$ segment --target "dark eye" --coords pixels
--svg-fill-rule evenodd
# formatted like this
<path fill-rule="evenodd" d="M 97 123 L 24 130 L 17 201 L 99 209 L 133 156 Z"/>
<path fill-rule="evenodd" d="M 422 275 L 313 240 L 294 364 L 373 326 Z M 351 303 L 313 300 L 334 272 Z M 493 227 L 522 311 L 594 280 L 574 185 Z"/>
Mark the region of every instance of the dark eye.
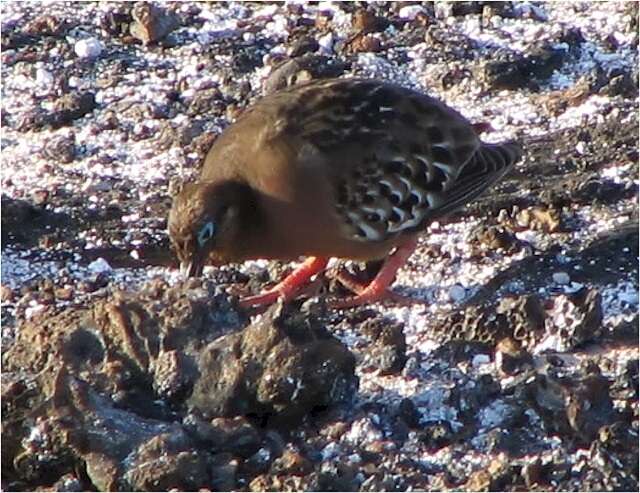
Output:
<path fill-rule="evenodd" d="M 197 235 L 197 239 L 199 247 L 203 247 L 208 240 L 212 238 L 215 230 L 213 222 L 207 222 L 199 231 Z"/>

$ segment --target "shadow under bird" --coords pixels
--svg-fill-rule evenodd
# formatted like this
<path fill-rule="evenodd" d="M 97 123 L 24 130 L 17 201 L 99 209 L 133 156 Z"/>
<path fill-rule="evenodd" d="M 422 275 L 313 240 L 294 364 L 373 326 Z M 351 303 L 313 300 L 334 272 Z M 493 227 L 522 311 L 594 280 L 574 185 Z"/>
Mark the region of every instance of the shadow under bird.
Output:
<path fill-rule="evenodd" d="M 328 79 L 301 84 L 263 98 L 247 110 L 217 138 L 207 156 L 198 182 L 185 185 L 175 198 L 168 219 L 169 234 L 183 271 L 189 276 L 199 276 L 205 264 L 217 265 L 251 259 L 292 260 L 307 257 L 289 276 L 265 292 L 240 300 L 245 307 L 268 305 L 280 298 L 293 299 L 314 275 L 324 270 L 332 257 L 362 261 L 385 259 L 380 271 L 368 285 L 351 278 L 343 282 L 355 295 L 334 302 L 333 307 L 342 308 L 396 297 L 388 288 L 416 245 L 417 237 L 430 223 L 473 200 L 504 176 L 521 157 L 523 149 L 513 141 L 497 144 L 482 143 L 473 125 L 456 111 L 437 100 L 419 92 L 387 82 L 367 79 Z"/>

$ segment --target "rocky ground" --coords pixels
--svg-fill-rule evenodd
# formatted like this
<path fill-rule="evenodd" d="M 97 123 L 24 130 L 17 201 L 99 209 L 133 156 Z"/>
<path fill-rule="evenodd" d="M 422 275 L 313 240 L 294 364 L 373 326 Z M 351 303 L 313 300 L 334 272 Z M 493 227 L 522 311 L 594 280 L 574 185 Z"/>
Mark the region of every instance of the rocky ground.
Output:
<path fill-rule="evenodd" d="M 638 4 L 634 2 L 566 2 L 280 3 L 2 3 L 2 488 L 6 490 L 334 490 L 638 490 Z M 325 307 L 326 296 L 341 294 L 331 281 L 320 278 L 306 296 L 287 306 L 277 305 L 262 315 L 248 314 L 237 306 L 238 293 L 256 292 L 291 268 L 289 264 L 256 262 L 205 270 L 204 279 L 182 281 L 165 232 L 171 194 L 182 180 L 196 177 L 204 155 L 220 131 L 261 95 L 309 78 L 356 75 L 383 78 L 436 95 L 477 123 L 491 123 L 484 140 L 518 139 L 525 145 L 525 158 L 493 192 L 426 231 L 415 254 L 396 279 L 395 290 L 426 301 L 411 307 L 373 306 L 338 312 Z M 356 274 L 367 277 L 375 266 L 349 265 Z"/>

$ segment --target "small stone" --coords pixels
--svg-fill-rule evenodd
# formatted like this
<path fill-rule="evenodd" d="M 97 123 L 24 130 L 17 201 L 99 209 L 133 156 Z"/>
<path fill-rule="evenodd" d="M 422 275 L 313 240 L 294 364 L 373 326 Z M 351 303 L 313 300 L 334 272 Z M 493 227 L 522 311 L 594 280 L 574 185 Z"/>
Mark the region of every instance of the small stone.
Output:
<path fill-rule="evenodd" d="M 472 364 L 472 366 L 476 368 L 481 366 L 490 362 L 490 358 L 489 355 L 485 354 L 478 354 L 473 357 Z"/>
<path fill-rule="evenodd" d="M 321 53 L 329 55 L 333 54 L 333 50 L 334 38 L 333 33 L 330 32 L 325 35 L 319 38 L 318 41 Z"/>
<path fill-rule="evenodd" d="M 532 366 L 533 362 L 531 355 L 524 349 L 518 341 L 510 337 L 505 337 L 499 341 L 496 347 L 495 363 L 499 371 L 502 376 L 510 376 L 515 375 Z"/>
<path fill-rule="evenodd" d="M 45 142 L 45 145 L 43 151 L 43 155 L 47 158 L 51 159 L 63 164 L 68 164 L 74 161 L 76 157 L 76 152 L 77 152 L 74 132 L 66 135 L 61 135 L 55 136 Z"/>
<path fill-rule="evenodd" d="M 319 48 L 319 44 L 315 38 L 308 36 L 302 36 L 304 37 L 297 38 L 291 45 L 288 50 L 288 55 L 293 58 L 298 57 L 304 55 L 308 53 L 313 53 Z"/>
<path fill-rule="evenodd" d="M 362 363 L 363 368 L 375 370 L 383 374 L 391 374 L 399 372 L 403 369 L 407 359 L 406 352 L 406 341 L 403 329 L 403 324 L 382 318 L 372 318 L 363 323 L 361 328 L 363 334 L 365 334 L 371 339 L 371 343 L 367 345 Z"/>
<path fill-rule="evenodd" d="M 381 44 L 380 40 L 372 35 L 366 34 L 368 35 L 359 34 L 352 39 L 345 45 L 345 49 L 347 53 L 355 53 L 378 52 L 381 50 Z"/>
<path fill-rule="evenodd" d="M 370 10 L 366 9 L 358 9 L 353 15 L 352 22 L 352 26 L 355 31 L 366 32 L 371 32 L 377 29 L 376 28 L 378 23 L 374 12 Z"/>
<path fill-rule="evenodd" d="M 39 67 L 36 71 L 36 84 L 44 87 L 48 87 L 52 85 L 54 81 L 54 76 L 48 71 Z"/>
<path fill-rule="evenodd" d="M 98 57 L 101 53 L 103 48 L 101 42 L 94 38 L 88 38 L 77 41 L 74 46 L 74 50 L 76 54 L 79 58 L 93 59 Z"/>
<path fill-rule="evenodd" d="M 333 16 L 332 12 L 323 10 L 320 9 L 317 13 L 315 21 L 315 26 L 318 30 L 322 31 L 326 31 L 330 28 L 330 24 Z"/>
<path fill-rule="evenodd" d="M 282 456 L 275 460 L 272 466 L 272 472 L 280 474 L 285 474 L 301 475 L 308 474 L 312 469 L 312 465 L 308 459 L 302 455 L 298 450 L 286 449 L 282 455 Z"/>
<path fill-rule="evenodd" d="M 95 273 L 99 273 L 98 274 L 111 271 L 112 267 L 109 264 L 104 258 L 100 257 L 88 265 L 88 269 Z"/>
<path fill-rule="evenodd" d="M 555 283 L 561 285 L 566 285 L 570 283 L 570 277 L 566 272 L 560 271 L 559 272 L 555 272 L 552 277 L 554 282 Z"/>
<path fill-rule="evenodd" d="M 10 287 L 3 284 L 3 285 L 0 286 L 0 299 L 4 302 L 11 301 L 14 296 L 14 292 Z"/>
<path fill-rule="evenodd" d="M 178 27 L 179 23 L 177 17 L 171 12 L 162 8 L 146 2 L 137 2 L 132 10 L 132 16 L 135 22 L 130 25 L 130 29 L 131 35 L 141 41 L 145 46 L 161 40 Z"/>
<path fill-rule="evenodd" d="M 408 398 L 403 398 L 398 405 L 398 409 L 397 413 L 398 417 L 402 419 L 406 424 L 410 428 L 418 428 L 420 425 L 420 414 L 412 400 Z"/>
<path fill-rule="evenodd" d="M 36 190 L 32 192 L 32 199 L 34 204 L 41 206 L 47 203 L 47 202 L 49 198 L 49 192 L 48 190 L 44 190 L 40 189 L 42 190 Z"/>
<path fill-rule="evenodd" d="M 398 16 L 399 14 L 400 19 L 407 21 L 411 21 L 415 19 L 419 14 L 426 14 L 425 10 L 422 6 L 418 5 L 411 5 L 403 7 L 399 10 Z"/>
<path fill-rule="evenodd" d="M 72 288 L 70 287 L 63 287 L 65 288 L 61 288 L 55 289 L 54 293 L 56 298 L 63 301 L 69 301 L 72 299 L 74 292 Z"/>
<path fill-rule="evenodd" d="M 466 291 L 464 287 L 459 284 L 454 284 L 449 290 L 449 298 L 454 302 L 459 302 L 463 300 L 466 296 Z"/>

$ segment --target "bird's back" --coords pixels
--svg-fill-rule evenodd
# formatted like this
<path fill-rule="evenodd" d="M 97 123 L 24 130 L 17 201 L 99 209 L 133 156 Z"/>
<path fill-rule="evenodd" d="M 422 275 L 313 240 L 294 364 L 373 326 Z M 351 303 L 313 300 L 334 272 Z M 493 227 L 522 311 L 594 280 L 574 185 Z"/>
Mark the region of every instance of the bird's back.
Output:
<path fill-rule="evenodd" d="M 207 158 L 202 174 L 202 180 L 238 178 L 248 181 L 264 199 L 265 207 L 273 209 L 271 216 L 295 218 L 305 238 L 292 240 L 291 236 L 270 241 L 298 241 L 299 255 L 323 253 L 311 250 L 320 243 L 324 250 L 341 243 L 340 251 L 324 253 L 331 256 L 349 256 L 351 245 L 354 254 L 377 243 L 388 249 L 399 236 L 414 234 L 433 220 L 463 205 L 476 197 L 506 173 L 520 157 L 521 151 L 518 145 L 511 143 L 493 145 L 481 143 L 473 127 L 462 115 L 435 99 L 415 91 L 386 82 L 362 79 L 333 79 L 303 84 L 265 97 L 248 110 L 216 142 Z M 274 227 L 275 235 L 287 234 L 291 229 Z"/>

